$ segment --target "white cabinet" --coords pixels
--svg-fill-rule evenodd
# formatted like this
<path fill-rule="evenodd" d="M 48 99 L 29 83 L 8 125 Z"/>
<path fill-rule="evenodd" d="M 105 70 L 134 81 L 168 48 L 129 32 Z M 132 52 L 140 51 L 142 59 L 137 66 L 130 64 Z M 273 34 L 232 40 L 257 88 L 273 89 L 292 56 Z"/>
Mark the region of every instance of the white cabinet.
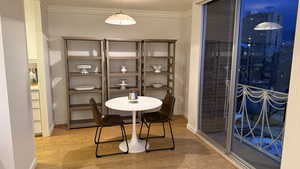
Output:
<path fill-rule="evenodd" d="M 35 135 L 41 135 L 42 133 L 41 115 L 40 106 L 40 97 L 39 90 L 37 89 L 33 89 L 32 87 L 31 93 L 32 105 L 33 121 L 33 131 Z"/>

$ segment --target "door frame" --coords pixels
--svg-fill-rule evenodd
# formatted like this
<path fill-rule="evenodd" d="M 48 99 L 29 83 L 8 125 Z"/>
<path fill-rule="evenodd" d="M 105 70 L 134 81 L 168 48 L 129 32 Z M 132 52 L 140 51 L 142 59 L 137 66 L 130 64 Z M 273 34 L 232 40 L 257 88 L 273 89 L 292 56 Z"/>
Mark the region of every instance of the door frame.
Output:
<path fill-rule="evenodd" d="M 236 74 L 237 68 L 237 60 L 239 36 L 239 31 L 240 4 L 240 0 L 235 0 L 235 6 L 233 32 L 233 44 L 232 49 L 231 68 L 230 73 L 231 71 L 229 89 L 228 93 L 230 94 L 227 96 L 228 104 L 227 111 L 228 118 L 227 116 L 226 139 L 226 143 L 225 147 L 220 146 L 217 142 L 212 139 L 202 132 L 201 122 L 202 118 L 202 111 L 203 89 L 203 84 L 204 78 L 203 80 L 204 69 L 203 64 L 204 66 L 204 57 L 205 51 L 206 50 L 201 50 L 200 59 L 200 71 L 199 76 L 200 74 L 199 91 L 199 96 L 198 119 L 198 134 L 199 134 L 209 141 L 220 150 L 227 154 L 230 152 L 231 148 L 231 140 L 233 120 L 234 101 L 236 86 L 235 86 L 237 79 L 236 77 L 237 73 Z M 217 0 L 205 0 L 197 3 L 202 9 L 202 17 L 201 30 L 202 38 L 201 40 L 202 44 L 200 48 L 205 49 L 205 43 L 204 43 L 206 35 L 205 36 L 206 29 L 205 25 L 206 25 L 207 8 L 206 5 L 211 2 L 215 1 L 219 1 Z"/>
<path fill-rule="evenodd" d="M 236 90 L 236 86 L 238 79 L 238 71 L 237 66 L 239 63 L 238 57 L 239 47 L 238 48 L 240 31 L 241 0 L 235 0 L 235 6 L 234 17 L 232 50 L 231 67 L 230 81 L 228 91 L 229 95 L 227 97 L 228 102 L 227 112 L 226 137 L 226 144 L 224 148 L 218 143 L 203 132 L 202 131 L 201 123 L 202 117 L 202 110 L 203 88 L 203 80 L 204 67 L 203 69 L 204 61 L 204 55 L 205 50 L 204 45 L 206 28 L 205 26 L 206 24 L 207 8 L 205 5 L 209 3 L 218 0 L 203 0 L 195 3 L 202 9 L 202 15 L 200 23 L 201 35 L 202 39 L 201 40 L 200 66 L 199 79 L 199 89 L 198 100 L 199 104 L 198 105 L 197 134 L 198 134 L 209 142 L 215 147 L 241 166 L 242 167 L 250 168 L 254 168 L 253 166 L 235 154 L 231 151 L 232 145 L 232 135 L 233 127 L 234 119 L 233 121 L 236 103 L 235 100 Z"/>

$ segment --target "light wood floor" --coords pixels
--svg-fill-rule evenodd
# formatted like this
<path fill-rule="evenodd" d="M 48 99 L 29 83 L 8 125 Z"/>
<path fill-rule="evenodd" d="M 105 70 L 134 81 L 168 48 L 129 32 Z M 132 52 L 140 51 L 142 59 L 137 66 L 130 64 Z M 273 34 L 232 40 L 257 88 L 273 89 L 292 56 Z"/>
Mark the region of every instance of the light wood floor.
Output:
<path fill-rule="evenodd" d="M 95 147 L 93 140 L 95 128 L 91 128 L 67 130 L 62 126 L 55 128 L 53 136 L 46 138 L 40 137 L 36 138 L 37 153 L 38 165 L 37 169 L 235 169 L 235 167 L 206 145 L 194 135 L 186 129 L 186 121 L 181 117 L 176 117 L 176 119 L 173 123 L 173 129 L 175 137 L 176 149 L 173 151 L 161 151 L 146 153 L 130 154 L 113 156 L 101 158 L 99 159 L 95 158 Z M 111 128 L 105 128 L 103 131 L 103 138 L 108 139 L 117 139 L 121 134 L 119 127 L 115 127 Z M 119 151 L 118 146 L 119 142 L 114 144 L 107 144 L 101 147 L 104 152 Z M 158 125 L 153 126 L 152 134 L 157 135 L 162 133 L 161 126 Z M 158 139 L 155 139 L 149 142 L 153 147 L 162 141 Z M 127 125 L 126 128 L 127 135 L 131 136 L 131 125 Z M 165 146 L 169 144 L 170 139 L 166 139 L 163 143 Z"/>

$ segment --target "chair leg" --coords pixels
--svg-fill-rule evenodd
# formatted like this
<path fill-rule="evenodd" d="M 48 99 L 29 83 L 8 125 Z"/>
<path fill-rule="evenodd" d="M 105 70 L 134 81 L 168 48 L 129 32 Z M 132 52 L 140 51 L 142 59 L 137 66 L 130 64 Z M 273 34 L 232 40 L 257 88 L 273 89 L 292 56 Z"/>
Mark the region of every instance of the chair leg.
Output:
<path fill-rule="evenodd" d="M 118 140 L 113 140 L 100 142 L 96 141 L 96 140 L 99 134 L 100 135 L 101 135 L 102 127 L 98 127 L 97 127 L 94 139 L 94 143 L 97 144 L 107 143 L 120 141 L 124 141 L 124 136 L 122 139 Z M 100 132 L 99 129 L 99 128 L 100 128 Z"/>
<path fill-rule="evenodd" d="M 147 147 L 145 146 L 146 153 L 147 152 L 155 151 L 168 150 L 174 150 L 175 148 L 175 143 L 173 133 L 171 124 L 171 120 L 168 121 L 169 124 L 170 132 L 172 139 L 172 147 L 163 148 L 153 149 L 147 149 Z M 148 132 L 146 140 L 146 144 L 147 146 L 147 144 L 149 137 L 150 139 L 149 134 L 151 123 L 150 124 L 148 130 Z"/>
<path fill-rule="evenodd" d="M 165 127 L 164 122 L 162 123 L 163 127 L 163 138 L 165 138 Z"/>
<path fill-rule="evenodd" d="M 139 138 L 141 139 L 141 135 L 143 126 L 144 125 L 144 121 L 142 119 L 142 121 L 139 134 Z"/>
<path fill-rule="evenodd" d="M 127 154 L 128 152 L 129 151 L 125 152 L 121 152 L 108 154 L 101 154 L 99 153 L 98 155 L 98 149 L 100 149 L 99 146 L 101 144 L 113 142 L 119 142 L 124 140 L 125 139 L 118 140 L 106 141 L 100 142 L 101 135 L 103 127 L 100 127 L 100 130 L 97 138 L 96 145 L 96 158 L 99 158 L 109 156 L 121 154 Z M 126 150 L 129 150 L 128 146 L 126 133 L 124 127 L 121 126 L 121 129 L 122 135 L 124 134 L 126 141 L 127 147 L 128 149 Z M 98 129 L 97 130 L 98 132 Z"/>
<path fill-rule="evenodd" d="M 100 129 L 97 139 L 98 140 L 94 143 L 96 143 L 96 150 L 95 154 L 96 152 L 96 157 L 99 158 L 102 156 L 100 155 L 98 155 L 98 151 L 99 147 L 101 134 L 102 130 L 103 127 L 100 127 Z M 98 127 L 99 128 L 98 126 L 96 131 L 98 131 Z M 96 133 L 97 135 L 97 132 Z"/>
<path fill-rule="evenodd" d="M 151 126 L 152 123 L 149 123 L 148 130 L 146 138 L 145 149 L 146 152 L 150 152 L 147 148 L 149 137 L 150 130 Z"/>
<path fill-rule="evenodd" d="M 165 134 L 166 136 L 165 131 L 165 127 L 164 122 L 162 123 L 163 129 L 163 135 L 161 136 L 153 136 L 149 137 L 149 139 L 158 138 L 165 138 Z M 142 140 L 146 138 L 142 138 L 141 135 L 143 124 L 144 123 L 142 120 L 142 125 L 140 129 L 139 139 L 143 139 Z M 145 124 L 148 129 L 149 127 L 145 121 Z"/>
<path fill-rule="evenodd" d="M 94 143 L 97 144 L 96 138 L 97 139 L 99 127 L 97 127 L 96 132 L 94 138 Z"/>
<path fill-rule="evenodd" d="M 129 147 L 126 133 L 125 127 L 122 125 L 121 128 L 123 135 L 124 137 L 125 135 L 125 142 L 127 147 L 127 151 L 124 153 L 128 153 L 129 151 Z"/>
<path fill-rule="evenodd" d="M 173 145 L 171 149 L 172 150 L 176 149 L 175 148 L 175 143 L 173 133 L 171 124 L 171 120 L 169 120 L 168 123 L 169 123 L 170 131 L 172 139 L 172 143 Z"/>

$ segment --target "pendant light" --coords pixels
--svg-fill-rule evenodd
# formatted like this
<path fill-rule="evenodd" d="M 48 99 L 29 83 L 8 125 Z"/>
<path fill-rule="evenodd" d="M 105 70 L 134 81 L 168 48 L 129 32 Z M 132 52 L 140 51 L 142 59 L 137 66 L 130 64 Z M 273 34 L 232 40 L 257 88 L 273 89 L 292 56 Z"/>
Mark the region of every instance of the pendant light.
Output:
<path fill-rule="evenodd" d="M 115 25 L 131 25 L 136 24 L 136 23 L 135 19 L 130 16 L 125 14 L 121 11 L 119 12 L 114 14 L 108 17 L 105 21 L 105 23 Z"/>
<path fill-rule="evenodd" d="M 136 24 L 136 23 L 135 19 L 130 16 L 125 14 L 120 10 L 120 12 L 114 14 L 108 17 L 105 21 L 105 23 L 115 25 L 132 25 Z M 122 9 L 122 0 L 120 0 L 120 9 Z"/>
<path fill-rule="evenodd" d="M 255 26 L 254 30 L 278 30 L 283 28 L 280 24 L 273 22 L 263 22 Z"/>

